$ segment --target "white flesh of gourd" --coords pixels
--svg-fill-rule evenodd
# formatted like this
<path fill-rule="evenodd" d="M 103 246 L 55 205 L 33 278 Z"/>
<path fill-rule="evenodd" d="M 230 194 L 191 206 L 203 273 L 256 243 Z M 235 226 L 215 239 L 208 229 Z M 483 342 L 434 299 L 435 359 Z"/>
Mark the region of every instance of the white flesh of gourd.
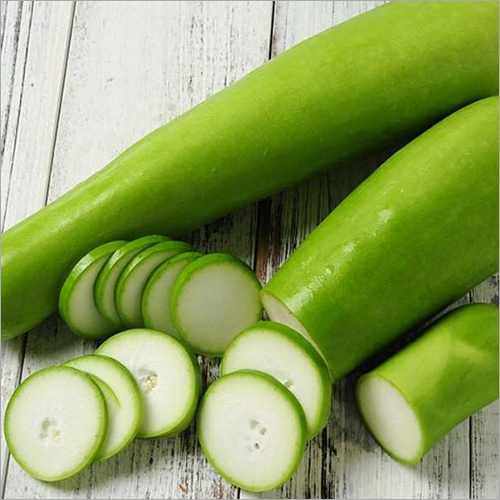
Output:
<path fill-rule="evenodd" d="M 363 417 L 370 430 L 383 447 L 392 454 L 404 460 L 410 461 L 420 453 L 422 438 L 419 422 L 411 406 L 396 387 L 380 376 L 371 375 L 362 379 L 358 392 L 358 400 Z"/>
<path fill-rule="evenodd" d="M 70 368 L 59 367 L 55 369 L 47 369 L 34 375 L 21 385 L 11 401 L 6 415 L 5 430 L 9 448 L 13 455 L 28 472 L 35 477 L 49 481 L 61 479 L 71 476 L 91 461 L 102 439 L 106 424 L 106 409 L 100 392 L 92 381 Z"/>
<path fill-rule="evenodd" d="M 308 331 L 286 306 L 270 294 L 264 293 L 262 295 L 262 303 L 268 317 L 272 321 L 284 324 L 290 327 L 301 334 L 310 344 L 314 346 L 325 362 L 328 368 L 328 364 L 323 354 Z"/>
<path fill-rule="evenodd" d="M 221 354 L 236 335 L 259 320 L 261 316 L 261 308 L 258 289 L 250 274 L 241 269 L 240 265 L 231 262 L 208 265 L 196 271 L 190 279 L 183 287 L 176 305 L 176 312 L 181 331 L 181 335 L 196 352 L 204 354 Z"/>
<path fill-rule="evenodd" d="M 168 432 L 182 422 L 193 403 L 193 399 L 197 398 L 196 379 L 191 359 L 182 345 L 166 334 L 142 329 L 135 329 L 113 336 L 98 348 L 97 354 L 109 356 L 117 360 L 125 366 L 135 378 L 143 395 L 144 407 L 144 413 L 138 436 L 145 437 L 164 434 Z"/>
<path fill-rule="evenodd" d="M 186 260 L 177 262 L 176 264 L 168 267 L 147 291 L 149 292 L 143 296 L 143 315 L 146 327 L 167 333 L 178 338 L 179 336 L 171 320 L 170 305 L 171 294 L 175 280 L 181 272 L 191 261 Z"/>
<path fill-rule="evenodd" d="M 108 411 L 108 428 L 105 440 L 97 456 L 97 460 L 107 459 L 120 451 L 134 438 L 140 424 L 142 416 L 142 406 L 141 395 L 133 379 L 127 375 L 124 367 L 118 367 L 116 361 L 102 356 L 93 355 L 74 359 L 66 363 L 66 365 L 83 371 L 93 376 L 105 399 Z"/>
<path fill-rule="evenodd" d="M 206 395 L 203 402 L 198 424 L 203 448 L 211 463 L 230 481 L 252 491 L 264 491 L 284 482 L 299 463 L 303 452 L 302 445 L 302 431 L 300 418 L 296 409 L 275 387 L 259 377 L 236 377 L 232 375 L 219 379 L 217 386 Z"/>
<path fill-rule="evenodd" d="M 292 392 L 296 396 L 304 411 L 309 428 L 314 434 L 317 430 L 318 422 L 324 409 L 325 402 L 324 393 L 324 384 L 318 368 L 313 360 L 296 344 L 285 336 L 268 329 L 253 329 L 238 337 L 225 353 L 223 363 L 223 375 L 242 369 L 252 369 L 266 373 L 274 377 Z"/>

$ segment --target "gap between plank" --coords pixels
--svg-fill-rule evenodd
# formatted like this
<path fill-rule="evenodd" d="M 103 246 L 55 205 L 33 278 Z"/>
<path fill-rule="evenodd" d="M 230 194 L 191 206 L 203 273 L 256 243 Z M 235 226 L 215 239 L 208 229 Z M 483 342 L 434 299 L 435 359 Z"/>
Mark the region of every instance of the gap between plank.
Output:
<path fill-rule="evenodd" d="M 259 261 L 258 255 L 259 251 L 260 241 L 261 240 L 259 228 L 261 220 L 261 215 L 265 212 L 263 204 L 267 201 L 265 200 L 260 200 L 257 204 L 256 227 L 255 247 L 253 252 L 254 256 L 253 268 L 256 272 Z M 273 1 L 271 9 L 270 30 L 269 37 L 268 60 L 271 60 L 273 56 L 273 49 L 274 29 L 276 6 L 276 1 Z M 239 492 L 238 497 L 239 499 Z"/>
<path fill-rule="evenodd" d="M 56 144 L 59 127 L 65 83 L 70 51 L 73 29 L 76 11 L 76 2 L 73 0 L 67 37 L 66 50 L 64 58 L 63 69 L 59 92 L 57 107 L 57 116 L 52 141 L 51 156 L 50 154 L 49 169 L 45 189 L 45 205 L 48 203 L 49 189 L 51 178 Z"/>
<path fill-rule="evenodd" d="M 5 142 L 6 132 L 8 128 L 9 119 L 12 100 L 12 90 L 14 86 L 15 74 L 16 67 L 17 61 L 17 53 L 18 49 L 20 28 L 22 13 L 22 4 L 20 4 L 17 9 L 18 11 L 15 23 L 14 44 L 16 48 L 16 56 L 13 62 L 13 69 L 12 74 L 10 80 L 10 85 L 11 93 L 8 99 L 8 103 L 6 109 L 6 119 L 4 129 L 4 133 L 1 139 L 1 148 L 0 152 L 3 160 L 3 155 L 5 147 Z M 5 11 L 5 17 L 2 32 L 1 50 L 3 50 L 4 45 L 5 41 L 5 35 L 7 19 L 7 11 L 8 5 L 5 1 L 1 6 Z"/>

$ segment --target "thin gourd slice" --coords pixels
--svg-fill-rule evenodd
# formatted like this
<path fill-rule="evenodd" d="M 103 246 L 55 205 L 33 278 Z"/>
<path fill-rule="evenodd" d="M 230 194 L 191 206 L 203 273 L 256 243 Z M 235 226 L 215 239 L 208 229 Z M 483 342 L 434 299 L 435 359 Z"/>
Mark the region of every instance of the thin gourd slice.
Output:
<path fill-rule="evenodd" d="M 4 433 L 9 450 L 16 461 L 32 477 L 45 481 L 58 481 L 72 476 L 91 463 L 98 452 L 105 438 L 107 427 L 107 414 L 106 405 L 101 392 L 89 376 L 73 368 L 62 366 L 46 368 L 31 375 L 16 390 L 9 401 L 5 414 Z"/>
<path fill-rule="evenodd" d="M 141 308 L 142 294 L 149 278 L 156 268 L 168 259 L 180 253 L 192 250 L 192 246 L 187 243 L 179 241 L 166 241 L 152 246 L 144 250 L 136 256 L 125 268 L 120 275 L 116 286 L 115 297 L 115 301 L 118 313 L 124 325 L 129 328 L 140 327 L 144 326 Z"/>
<path fill-rule="evenodd" d="M 108 356 L 115 359 L 124 365 L 134 377 L 141 391 L 144 405 L 144 413 L 142 422 L 138 432 L 138 437 L 147 438 L 173 435 L 188 427 L 194 416 L 201 390 L 201 380 L 197 360 L 183 344 L 171 336 L 154 330 L 142 329 L 132 329 L 118 334 L 108 339 L 97 349 L 96 354 Z"/>
<path fill-rule="evenodd" d="M 99 461 L 105 460 L 117 454 L 123 449 L 134 439 L 142 422 L 143 410 L 142 396 L 136 381 L 127 369 L 116 360 L 109 357 L 97 355 L 89 355 L 73 359 L 65 363 L 65 366 L 69 366 L 92 375 L 104 396 L 108 411 L 108 428 L 106 438 L 95 459 Z"/>
<path fill-rule="evenodd" d="M 149 279 L 144 290 L 142 298 L 142 315 L 146 328 L 153 329 L 167 333 L 179 338 L 171 319 L 170 309 L 171 295 L 175 281 L 185 267 L 203 255 L 196 252 L 186 252 L 169 259 L 158 267 L 153 273 Z"/>
<path fill-rule="evenodd" d="M 62 287 L 59 298 L 59 311 L 65 322 L 74 333 L 85 338 L 101 338 L 116 332 L 120 329 L 118 324 L 103 317 L 97 308 L 94 297 L 94 286 L 100 272 L 114 252 L 125 245 L 127 241 L 114 241 L 102 245 L 94 249 L 87 254 L 76 264 L 67 277 Z"/>
<path fill-rule="evenodd" d="M 301 462 L 306 442 L 306 420 L 301 406 L 293 394 L 271 376 L 260 372 L 249 370 L 241 370 L 219 378 L 209 387 L 202 400 L 197 419 L 198 438 L 204 453 L 211 465 L 221 476 L 234 485 L 249 491 L 262 492 L 278 487 L 288 480 Z"/>
<path fill-rule="evenodd" d="M 149 235 L 129 242 L 114 253 L 106 263 L 99 275 L 95 287 L 95 298 L 97 307 L 103 316 L 107 319 L 123 326 L 115 304 L 115 292 L 117 283 L 121 273 L 124 269 L 135 256 L 145 249 L 158 243 L 170 240 L 168 237 L 161 235 Z"/>
<path fill-rule="evenodd" d="M 233 340 L 224 354 L 221 365 L 221 376 L 243 369 L 251 369 L 266 373 L 274 377 L 293 393 L 303 408 L 307 422 L 308 438 L 312 438 L 324 428 L 330 415 L 331 395 L 331 382 L 327 368 L 323 360 L 314 347 L 305 340 L 302 335 L 285 325 L 268 321 L 262 321 L 251 327 L 240 334 Z"/>
<path fill-rule="evenodd" d="M 174 285 L 171 300 L 171 316 L 175 329 L 181 337 L 196 353 L 212 356 L 221 356 L 234 337 L 242 331 L 261 319 L 262 315 L 262 308 L 259 296 L 261 285 L 252 270 L 244 263 L 232 255 L 219 253 L 201 257 L 190 264 L 181 272 Z"/>

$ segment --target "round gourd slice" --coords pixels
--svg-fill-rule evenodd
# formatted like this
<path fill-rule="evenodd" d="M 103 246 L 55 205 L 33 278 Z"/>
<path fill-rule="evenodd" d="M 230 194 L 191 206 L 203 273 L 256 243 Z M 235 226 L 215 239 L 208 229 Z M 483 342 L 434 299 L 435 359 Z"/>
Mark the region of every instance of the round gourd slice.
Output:
<path fill-rule="evenodd" d="M 77 473 L 93 461 L 105 438 L 107 427 L 107 414 L 106 405 L 100 390 L 90 377 L 74 368 L 59 366 L 44 369 L 28 377 L 15 391 L 7 406 L 5 417 L 4 430 L 7 444 L 12 455 L 22 468 L 35 478 L 46 481 L 54 481 L 67 478 Z"/>
<path fill-rule="evenodd" d="M 118 324 L 103 317 L 97 308 L 94 297 L 94 288 L 98 275 L 108 260 L 115 251 L 125 245 L 127 241 L 114 241 L 97 247 L 87 254 L 76 264 L 67 277 L 62 287 L 59 298 L 59 311 L 65 322 L 74 333 L 85 338 L 95 339 L 104 337 L 116 332 L 121 328 Z"/>
<path fill-rule="evenodd" d="M 203 255 L 196 252 L 186 252 L 169 259 L 158 267 L 153 273 L 149 279 L 144 290 L 142 298 L 142 314 L 146 328 L 153 329 L 167 333 L 179 338 L 171 319 L 170 310 L 171 295 L 175 281 L 185 267 L 192 262 Z"/>
<path fill-rule="evenodd" d="M 181 337 L 196 353 L 212 356 L 221 356 L 234 337 L 242 331 L 261 319 L 262 315 L 262 308 L 259 296 L 261 286 L 252 270 L 240 260 L 228 254 L 211 254 L 199 258 L 190 264 L 181 272 L 174 285 L 171 300 L 171 316 L 175 329 Z"/>
<path fill-rule="evenodd" d="M 245 490 L 258 492 L 265 491 L 278 487 L 288 480 L 297 468 L 303 456 L 307 434 L 305 417 L 302 408 L 291 392 L 269 375 L 251 370 L 241 370 L 219 378 L 208 389 L 201 402 L 197 420 L 198 437 L 205 455 L 214 469 L 229 482 Z"/>
<path fill-rule="evenodd" d="M 143 410 L 142 394 L 134 378 L 124 366 L 113 358 L 97 355 L 87 355 L 65 362 L 65 366 L 72 367 L 92 375 L 104 396 L 108 411 L 108 428 L 105 440 L 96 457 L 100 461 L 107 459 L 117 454 L 129 444 L 136 435 L 142 422 Z"/>
<path fill-rule="evenodd" d="M 142 294 L 149 278 L 156 268 L 168 259 L 180 253 L 192 250 L 192 246 L 187 243 L 179 241 L 166 241 L 152 246 L 144 250 L 133 258 L 133 259 L 121 273 L 116 285 L 115 298 L 116 307 L 123 324 L 129 328 L 140 327 L 144 326 L 141 308 Z"/>
<path fill-rule="evenodd" d="M 327 368 L 323 360 L 314 347 L 307 342 L 299 333 L 284 325 L 268 321 L 262 321 L 244 331 L 235 338 L 224 354 L 221 365 L 221 376 L 243 369 L 252 369 L 266 373 L 274 377 L 293 393 L 303 408 L 306 418 L 309 438 L 319 433 L 327 423 L 330 414 L 331 394 L 331 382 Z"/>
<path fill-rule="evenodd" d="M 99 275 L 95 287 L 95 298 L 97 307 L 103 316 L 107 319 L 123 326 L 115 304 L 115 292 L 117 282 L 121 273 L 134 257 L 142 251 L 147 248 L 158 243 L 170 240 L 170 238 L 160 235 L 149 235 L 129 242 L 114 253 L 106 263 Z"/>
<path fill-rule="evenodd" d="M 196 359 L 183 344 L 171 336 L 154 330 L 142 329 L 132 329 L 118 334 L 108 339 L 97 349 L 96 354 L 108 356 L 115 359 L 124 365 L 134 377 L 142 393 L 144 406 L 144 413 L 142 422 L 138 432 L 138 437 L 148 438 L 173 435 L 187 428 L 194 417 L 201 389 L 201 383 L 199 367 Z"/>

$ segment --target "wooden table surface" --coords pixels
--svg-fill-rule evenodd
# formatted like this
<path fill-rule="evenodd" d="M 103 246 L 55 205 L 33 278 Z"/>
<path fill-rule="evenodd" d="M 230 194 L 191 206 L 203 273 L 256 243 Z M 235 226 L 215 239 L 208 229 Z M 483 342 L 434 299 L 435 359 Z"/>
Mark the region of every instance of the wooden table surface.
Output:
<path fill-rule="evenodd" d="M 92 174 L 140 137 L 182 113 L 281 52 L 313 34 L 383 3 L 370 1 L 265 2 L 8 2 L 1 5 L 1 124 L 2 138 L 1 206 L 3 227 L 10 227 Z M 413 468 L 401 466 L 384 454 L 363 427 L 353 401 L 353 388 L 358 372 L 335 385 L 330 425 L 311 442 L 297 474 L 282 488 L 262 496 L 268 498 L 497 498 L 499 493 L 499 415 L 497 402 L 462 423 Z M 7 498 L 247 498 L 251 496 L 220 479 L 203 457 L 192 429 L 172 439 L 137 440 L 116 458 L 94 466 L 71 479 L 53 485 L 32 480 L 10 457 L 2 439 L 2 494 Z M 336 171 L 237 212 L 196 231 L 189 239 L 201 250 L 232 252 L 253 266 L 264 283 L 313 228 L 385 158 L 382 154 Z M 2 397 L 3 405 L 20 381 L 41 368 L 93 351 L 95 344 L 75 338 L 56 315 L 24 337 L 2 343 Z M 482 301 L 498 303 L 498 277 L 493 277 L 467 294 L 460 303 Z M 210 382 L 218 373 L 218 361 L 202 361 L 205 382 Z"/>

